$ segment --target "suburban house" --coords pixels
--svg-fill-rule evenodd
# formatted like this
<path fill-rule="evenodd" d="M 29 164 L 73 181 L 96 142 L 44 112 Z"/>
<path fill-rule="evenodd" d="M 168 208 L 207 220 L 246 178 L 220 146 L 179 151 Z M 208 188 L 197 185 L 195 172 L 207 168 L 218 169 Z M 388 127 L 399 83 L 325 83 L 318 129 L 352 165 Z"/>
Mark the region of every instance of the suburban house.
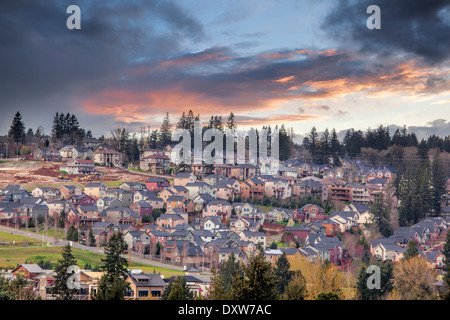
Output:
<path fill-rule="evenodd" d="M 264 249 L 266 246 L 266 236 L 264 232 L 263 232 L 242 231 L 241 232 L 237 234 L 239 234 L 241 238 L 241 240 L 250 242 L 256 245 L 259 243 L 261 244 Z"/>
<path fill-rule="evenodd" d="M 61 195 L 61 198 L 64 199 L 68 199 L 70 196 L 75 195 L 81 195 L 83 192 L 81 188 L 77 186 L 73 185 L 63 185 L 58 189 Z"/>
<path fill-rule="evenodd" d="M 369 224 L 373 222 L 374 220 L 373 214 L 370 213 L 370 210 L 369 205 L 353 203 L 344 207 L 344 211 L 353 211 L 358 213 L 358 219 L 357 223 L 360 225 Z"/>
<path fill-rule="evenodd" d="M 125 294 L 125 299 L 133 299 L 137 300 L 142 299 L 160 299 L 166 285 L 163 279 L 160 275 L 152 273 L 147 273 L 137 272 L 133 270 L 128 274 L 126 281 L 130 284 Z"/>
<path fill-rule="evenodd" d="M 169 196 L 165 202 L 167 211 L 168 210 L 173 209 L 180 209 L 184 211 L 186 210 L 187 199 L 185 197 L 181 196 Z"/>
<path fill-rule="evenodd" d="M 130 206 L 134 201 L 133 196 L 134 198 L 134 193 L 131 191 L 126 190 L 118 188 L 116 189 L 108 189 L 107 192 L 107 196 L 110 197 L 114 197 L 122 201 L 123 205 L 126 206 Z"/>
<path fill-rule="evenodd" d="M 286 226 L 285 229 L 285 233 L 291 233 L 293 236 L 295 241 L 298 241 L 300 245 L 303 245 L 309 233 L 311 233 L 311 230 L 302 226 Z"/>
<path fill-rule="evenodd" d="M 162 173 L 169 168 L 170 162 L 170 158 L 166 155 L 165 155 L 163 150 L 157 150 L 151 149 L 153 150 L 145 150 L 140 161 L 139 166 L 140 170 L 146 171 L 150 171 L 156 173 Z"/>
<path fill-rule="evenodd" d="M 92 160 L 94 155 L 94 152 L 91 150 L 93 149 L 82 147 L 73 147 L 71 150 L 71 155 L 72 159 L 87 160 Z"/>
<path fill-rule="evenodd" d="M 156 224 L 161 227 L 165 227 L 164 228 L 168 227 L 172 228 L 178 225 L 187 223 L 188 222 L 184 219 L 187 217 L 184 217 L 179 214 L 161 214 L 156 220 Z"/>
<path fill-rule="evenodd" d="M 99 198 L 96 202 L 96 206 L 100 209 L 98 210 L 103 210 L 110 207 L 123 206 L 123 205 L 122 201 L 114 197 L 101 197 L 103 198 Z"/>
<path fill-rule="evenodd" d="M 93 182 L 85 185 L 84 193 L 88 195 L 93 198 L 98 199 L 107 196 L 108 187 L 102 182 Z"/>
<path fill-rule="evenodd" d="M 60 197 L 60 191 L 57 189 L 56 189 L 49 187 L 35 187 L 37 188 L 33 189 L 31 193 L 33 197 L 44 198 L 48 200 L 52 200 Z"/>
<path fill-rule="evenodd" d="M 95 201 L 93 198 L 83 193 L 84 194 L 78 195 L 73 195 L 68 198 L 67 202 L 73 206 L 84 205 L 94 205 Z"/>
<path fill-rule="evenodd" d="M 80 174 L 87 175 L 91 174 L 96 171 L 95 170 L 95 165 L 93 161 L 91 160 L 73 159 L 69 161 L 64 165 L 60 167 L 60 170 L 63 171 L 67 172 L 69 174 Z"/>
<path fill-rule="evenodd" d="M 144 248 L 150 246 L 150 236 L 146 233 L 147 232 L 134 230 L 135 231 L 127 231 L 124 235 L 124 240 L 127 244 L 128 245 L 128 249 L 134 249 L 134 251 L 141 252 L 145 252 Z"/>
<path fill-rule="evenodd" d="M 186 186 L 186 184 L 196 182 L 197 180 L 196 176 L 192 173 L 179 173 L 175 175 L 173 185 L 176 186 Z"/>
<path fill-rule="evenodd" d="M 148 202 L 144 201 L 140 201 L 136 202 L 130 206 L 131 210 L 140 215 L 141 216 L 149 215 L 151 216 L 153 212 L 153 208 Z"/>
<path fill-rule="evenodd" d="M 149 179 L 145 183 L 147 190 L 155 192 L 159 192 L 166 188 L 170 187 L 170 184 L 168 180 L 164 178 L 157 177 L 153 177 Z"/>
<path fill-rule="evenodd" d="M 215 199 L 207 203 L 202 213 L 203 217 L 210 216 L 220 216 L 222 220 L 223 221 L 227 220 L 231 217 L 232 207 L 232 206 L 228 201 L 219 199 Z"/>
<path fill-rule="evenodd" d="M 57 150 L 50 148 L 38 148 L 33 151 L 33 158 L 34 160 L 53 161 L 61 161 L 61 156 L 58 150 Z"/>
<path fill-rule="evenodd" d="M 278 221 L 282 221 L 286 222 L 293 218 L 294 214 L 290 209 L 282 208 L 272 208 L 266 215 L 266 219 L 273 222 Z"/>
<path fill-rule="evenodd" d="M 141 190 L 147 190 L 145 184 L 144 184 L 137 182 L 124 182 L 119 185 L 119 189 L 122 189 L 128 191 L 133 192 Z"/>
<path fill-rule="evenodd" d="M 313 204 L 307 204 L 294 211 L 294 219 L 300 221 L 305 221 L 314 222 L 318 220 L 321 220 L 326 218 L 323 208 L 317 205 Z"/>
<path fill-rule="evenodd" d="M 93 154 L 93 158 L 95 163 L 106 167 L 116 167 L 121 168 L 123 167 L 124 163 L 125 154 L 116 150 L 112 148 L 98 148 Z"/>

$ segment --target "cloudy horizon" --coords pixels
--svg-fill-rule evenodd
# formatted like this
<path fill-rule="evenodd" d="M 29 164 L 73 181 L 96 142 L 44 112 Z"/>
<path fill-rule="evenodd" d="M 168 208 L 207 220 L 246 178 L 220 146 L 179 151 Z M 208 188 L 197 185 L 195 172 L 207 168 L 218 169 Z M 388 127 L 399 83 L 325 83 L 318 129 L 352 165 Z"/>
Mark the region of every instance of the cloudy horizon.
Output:
<path fill-rule="evenodd" d="M 305 134 L 314 126 L 320 131 L 333 128 L 339 131 L 351 128 L 363 130 L 380 126 L 406 126 L 421 138 L 431 134 L 448 135 L 450 131 L 450 46 L 450 4 L 443 0 L 428 2 L 418 0 L 338 1 L 283 1 L 229 0 L 220 2 L 201 0 L 172 1 L 114 0 L 107 3 L 89 0 L 70 1 L 17 0 L 0 2 L 0 111 L 0 135 L 6 134 L 16 110 L 22 113 L 26 127 L 35 129 L 41 124 L 49 134 L 54 114 L 60 112 L 75 114 L 83 128 L 91 130 L 94 136 L 106 135 L 114 128 L 123 126 L 136 133 L 140 127 L 158 128 L 165 113 L 169 111 L 173 125 L 183 111 L 193 110 L 205 123 L 212 114 L 226 116 L 233 111 L 239 126 L 282 125 L 293 127 L 296 133 Z M 382 11 L 381 30 L 369 30 L 366 26 L 366 8 L 372 4 L 378 5 Z M 66 25 L 66 7 L 76 3 L 81 9 L 81 30 L 67 30 Z"/>

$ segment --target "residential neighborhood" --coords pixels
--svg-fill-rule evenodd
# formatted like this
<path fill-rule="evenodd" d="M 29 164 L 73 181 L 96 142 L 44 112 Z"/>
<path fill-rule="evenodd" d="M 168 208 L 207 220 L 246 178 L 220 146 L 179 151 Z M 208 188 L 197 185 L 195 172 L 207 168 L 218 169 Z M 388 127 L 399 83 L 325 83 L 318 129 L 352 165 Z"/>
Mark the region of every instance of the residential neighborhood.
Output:
<path fill-rule="evenodd" d="M 365 239 L 371 239 L 366 254 L 382 263 L 388 262 L 399 263 L 403 258 L 410 239 L 415 241 L 431 269 L 442 272 L 443 256 L 440 244 L 450 225 L 450 216 L 445 205 L 440 217 L 425 217 L 409 227 L 400 227 L 388 237 L 379 236 L 375 227 L 377 218 L 372 211 L 376 197 L 390 198 L 392 205 L 398 206 L 398 201 L 393 194 L 393 186 L 396 170 L 386 165 L 373 166 L 365 162 L 342 158 L 340 166 L 320 166 L 300 161 L 289 160 L 284 162 L 283 170 L 273 175 L 261 175 L 257 166 L 233 166 L 213 165 L 209 172 L 203 167 L 171 175 L 151 176 L 139 181 L 124 181 L 114 185 L 107 181 L 78 183 L 83 179 L 63 180 L 56 186 L 37 186 L 31 189 L 26 185 L 6 185 L 0 189 L 0 224 L 11 228 L 22 229 L 34 222 L 47 221 L 45 228 L 53 229 L 58 221 L 65 220 L 64 229 L 74 227 L 78 234 L 77 243 L 103 248 L 114 233 L 122 232 L 128 252 L 137 257 L 183 268 L 189 289 L 197 295 L 206 295 L 211 285 L 211 271 L 224 263 L 231 253 L 243 264 L 248 264 L 252 257 L 261 254 L 274 266 L 282 253 L 288 253 L 288 257 L 303 257 L 308 261 L 328 261 L 342 270 L 350 270 L 352 261 L 363 258 L 364 251 L 358 251 L 350 238 L 360 234 Z M 169 281 L 163 275 L 131 270 L 127 279 L 130 285 L 125 297 L 131 299 L 160 299 Z M 86 176 L 103 167 L 117 166 L 118 162 L 95 162 L 81 155 L 81 150 L 87 156 L 86 148 L 71 153 L 76 156 L 69 161 L 66 157 L 52 158 L 56 149 L 36 150 L 40 162 L 68 161 L 59 168 Z M 42 269 L 38 264 L 22 264 L 5 274 L 13 277 L 17 274 L 23 274 L 42 298 L 52 299 L 50 292 L 54 271 Z M 81 270 L 82 288 L 78 295 L 88 300 L 97 287 L 101 271 Z M 113 148 L 100 146 L 101 154 L 118 154 Z M 371 183 L 386 178 L 386 183 L 378 184 L 374 189 Z M 164 150 L 152 149 L 151 154 L 164 154 Z M 344 173 L 350 170 L 354 173 L 350 178 Z M 59 153 L 65 155 L 66 146 Z M 143 158 L 149 158 L 144 149 Z M 149 174 L 156 172 L 149 167 Z M 90 148 L 92 155 L 98 152 Z"/>
<path fill-rule="evenodd" d="M 384 316 L 392 313 L 375 305 L 387 301 L 450 301 L 450 2 L 442 0 L 316 1 L 234 1 L 194 0 L 101 1 L 13 0 L 0 3 L 0 300 L 110 301 L 155 300 L 157 311 L 171 318 L 187 316 L 227 318 L 234 315 L 266 317 L 304 313 L 300 301 L 373 301 L 368 307 Z M 310 308 L 318 317 L 354 315 L 354 308 L 332 303 L 321 309 L 319 302 Z M 154 308 L 126 308 L 133 317 Z M 441 306 L 426 306 L 427 312 L 443 311 Z M 97 307 L 105 318 L 105 312 L 116 308 Z M 80 317 L 94 315 L 80 308 Z M 164 301 L 182 301 L 179 307 Z M 408 308 L 400 307 L 402 318 Z"/>

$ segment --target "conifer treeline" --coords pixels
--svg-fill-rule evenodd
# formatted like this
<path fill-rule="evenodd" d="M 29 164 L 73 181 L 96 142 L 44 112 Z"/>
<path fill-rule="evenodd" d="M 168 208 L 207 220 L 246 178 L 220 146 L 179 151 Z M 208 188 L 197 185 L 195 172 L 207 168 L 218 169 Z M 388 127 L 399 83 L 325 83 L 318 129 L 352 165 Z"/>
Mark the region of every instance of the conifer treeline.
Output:
<path fill-rule="evenodd" d="M 388 150 L 392 146 L 403 147 L 416 147 L 422 154 L 428 152 L 430 149 L 437 148 L 441 151 L 450 152 L 450 135 L 443 138 L 432 134 L 427 140 L 423 139 L 419 142 L 415 133 L 409 133 L 405 125 L 402 129 L 397 129 L 391 137 L 389 128 L 381 125 L 376 129 L 368 129 L 364 132 L 360 130 L 349 129 L 346 133 L 342 141 L 339 140 L 335 129 L 333 128 L 331 132 L 327 128 L 320 137 L 315 127 L 313 127 L 307 136 L 303 139 L 302 147 L 309 152 L 310 161 L 319 164 L 338 163 L 338 156 L 348 156 L 351 158 L 359 158 L 363 153 L 365 148 L 369 148 L 378 151 Z M 390 165 L 396 166 L 395 162 L 399 162 L 398 159 L 392 159 Z"/>

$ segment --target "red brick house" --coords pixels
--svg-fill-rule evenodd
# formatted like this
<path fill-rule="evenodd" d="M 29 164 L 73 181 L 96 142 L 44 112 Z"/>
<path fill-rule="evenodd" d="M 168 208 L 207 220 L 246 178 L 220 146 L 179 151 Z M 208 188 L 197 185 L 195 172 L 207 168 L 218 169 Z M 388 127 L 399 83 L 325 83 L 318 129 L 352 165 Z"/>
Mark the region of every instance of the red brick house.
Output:
<path fill-rule="evenodd" d="M 134 203 L 130 206 L 130 208 L 131 210 L 136 213 L 140 215 L 141 217 L 147 215 L 152 215 L 153 209 L 153 207 L 147 202 L 143 201 L 139 201 Z"/>
<path fill-rule="evenodd" d="M 300 245 L 303 245 L 305 242 L 306 238 L 311 232 L 311 230 L 301 226 L 286 226 L 285 229 L 285 233 L 289 232 L 293 235 L 294 239 L 300 243 Z"/>
<path fill-rule="evenodd" d="M 166 188 L 170 187 L 170 184 L 168 180 L 164 178 L 155 177 L 151 177 L 153 178 L 148 179 L 145 184 L 147 188 L 147 190 L 155 192 L 159 192 Z"/>
<path fill-rule="evenodd" d="M 85 194 L 80 194 L 82 195 L 73 195 L 68 199 L 68 203 L 72 204 L 73 206 L 84 205 L 82 206 L 87 206 L 94 205 L 95 201 L 93 198 Z"/>

